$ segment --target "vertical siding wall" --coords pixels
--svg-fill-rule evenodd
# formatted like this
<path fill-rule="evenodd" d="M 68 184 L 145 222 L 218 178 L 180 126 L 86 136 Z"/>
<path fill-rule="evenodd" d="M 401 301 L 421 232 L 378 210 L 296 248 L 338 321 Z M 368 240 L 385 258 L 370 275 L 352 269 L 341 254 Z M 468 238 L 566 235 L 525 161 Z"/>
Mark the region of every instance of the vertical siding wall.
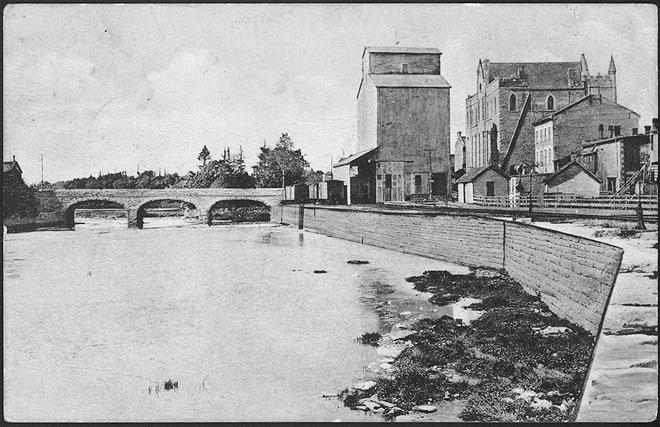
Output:
<path fill-rule="evenodd" d="M 309 206 L 304 209 L 304 227 L 325 235 L 464 265 L 503 268 L 530 293 L 539 295 L 555 314 L 582 326 L 593 334 L 597 334 L 614 283 L 623 252 L 620 248 L 592 240 L 531 226 L 487 218 L 378 210 Z M 283 222 L 298 226 L 298 205 L 283 206 Z"/>

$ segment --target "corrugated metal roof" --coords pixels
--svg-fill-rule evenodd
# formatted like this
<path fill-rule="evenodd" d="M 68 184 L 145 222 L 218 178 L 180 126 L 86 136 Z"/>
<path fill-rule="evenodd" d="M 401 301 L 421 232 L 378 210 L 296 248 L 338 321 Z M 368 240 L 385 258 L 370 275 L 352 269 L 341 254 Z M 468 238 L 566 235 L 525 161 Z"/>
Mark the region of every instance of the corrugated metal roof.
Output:
<path fill-rule="evenodd" d="M 376 87 L 422 87 L 445 88 L 451 88 L 451 85 L 440 75 L 408 74 L 369 74 L 370 78 L 374 81 Z"/>
<path fill-rule="evenodd" d="M 432 54 L 441 54 L 440 50 L 436 48 L 411 47 L 391 46 L 387 47 L 377 46 L 366 46 L 363 52 L 378 53 L 409 53 Z"/>
<path fill-rule="evenodd" d="M 370 149 L 359 152 L 351 155 L 345 158 L 339 160 L 333 167 L 337 167 L 341 166 L 348 165 L 361 158 L 362 157 L 371 153 L 378 149 L 378 147 L 375 147 Z"/>

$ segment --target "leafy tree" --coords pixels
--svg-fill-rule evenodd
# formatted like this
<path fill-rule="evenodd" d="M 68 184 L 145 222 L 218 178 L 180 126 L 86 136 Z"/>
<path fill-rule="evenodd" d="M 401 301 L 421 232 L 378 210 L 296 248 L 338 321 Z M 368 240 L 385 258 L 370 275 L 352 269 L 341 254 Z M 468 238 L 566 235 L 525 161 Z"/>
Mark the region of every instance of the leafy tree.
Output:
<path fill-rule="evenodd" d="M 202 166 L 205 166 L 208 159 L 209 160 L 210 158 L 210 152 L 207 147 L 208 146 L 204 145 L 198 156 L 198 160 L 202 161 Z"/>
<path fill-rule="evenodd" d="M 241 149 L 238 156 L 232 156 L 231 152 L 229 148 L 225 148 L 222 157 L 218 160 L 212 160 L 205 165 L 201 166 L 199 171 L 191 176 L 187 181 L 187 187 L 194 188 L 248 188 L 253 187 L 252 179 L 246 171 L 242 148 Z"/>
<path fill-rule="evenodd" d="M 25 184 L 20 174 L 8 173 L 3 175 L 3 218 L 5 219 L 13 216 L 24 217 L 36 217 L 39 203 L 35 196 L 34 191 Z"/>
<path fill-rule="evenodd" d="M 319 182 L 323 181 L 324 173 L 323 171 L 319 170 L 314 171 L 314 170 L 310 168 L 305 173 L 304 182 L 309 185 L 311 184 L 315 184 Z"/>
<path fill-rule="evenodd" d="M 295 150 L 293 142 L 287 133 L 283 133 L 273 148 L 269 147 L 264 144 L 260 149 L 257 165 L 253 167 L 253 177 L 257 187 L 280 187 L 302 182 L 305 175 L 305 169 L 310 166 L 299 148 Z"/>

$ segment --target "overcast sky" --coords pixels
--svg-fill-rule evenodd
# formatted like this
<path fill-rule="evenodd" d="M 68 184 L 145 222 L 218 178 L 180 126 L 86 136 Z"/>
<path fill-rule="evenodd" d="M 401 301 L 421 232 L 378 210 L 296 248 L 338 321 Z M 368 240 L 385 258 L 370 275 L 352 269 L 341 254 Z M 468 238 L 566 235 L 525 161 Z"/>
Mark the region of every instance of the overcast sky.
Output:
<path fill-rule="evenodd" d="M 3 160 L 16 156 L 28 184 L 40 180 L 40 153 L 44 155 L 45 179 L 51 182 L 110 171 L 158 169 L 182 173 L 196 168 L 198 151 L 206 144 L 214 156 L 220 155 L 225 145 L 236 151 L 242 144 L 249 165 L 255 163 L 259 145 L 275 143 L 280 134 L 287 131 L 315 169 L 328 170 L 331 159 L 354 151 L 356 135 L 356 94 L 360 80 L 362 51 L 365 45 L 435 47 L 442 51 L 442 73 L 451 85 L 451 115 L 452 141 L 464 125 L 464 104 L 466 96 L 474 91 L 479 57 L 496 62 L 519 61 L 578 61 L 580 53 L 585 52 L 590 72 L 606 74 L 611 53 L 617 64 L 618 102 L 642 114 L 640 128 L 657 115 L 657 9 L 651 5 L 578 4 L 568 5 L 445 5 L 441 4 L 303 5 L 174 5 L 154 5 L 12 5 L 4 9 L 4 75 Z"/>

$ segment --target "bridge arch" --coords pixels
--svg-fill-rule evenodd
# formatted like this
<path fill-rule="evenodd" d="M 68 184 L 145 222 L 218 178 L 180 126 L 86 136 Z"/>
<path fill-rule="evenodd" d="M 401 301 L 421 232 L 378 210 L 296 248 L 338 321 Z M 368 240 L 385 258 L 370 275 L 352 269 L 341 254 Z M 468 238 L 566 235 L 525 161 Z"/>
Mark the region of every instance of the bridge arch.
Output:
<path fill-rule="evenodd" d="M 193 217 L 197 217 L 197 213 L 199 202 L 184 198 L 174 196 L 172 197 L 163 196 L 161 197 L 152 197 L 140 201 L 138 206 L 132 209 L 129 209 L 129 222 L 134 222 L 137 228 L 142 228 L 144 224 L 144 219 L 146 215 L 146 210 L 164 204 L 179 204 L 179 206 L 185 209 L 186 207 L 189 214 L 184 213 L 184 216 L 189 215 Z"/>
<path fill-rule="evenodd" d="M 126 209 L 125 204 L 121 201 L 109 198 L 102 198 L 96 197 L 94 198 L 89 198 L 76 200 L 65 205 L 64 207 L 64 222 L 67 227 L 73 229 L 75 228 L 75 209 L 89 209 L 93 208 L 100 209 Z"/>
<path fill-rule="evenodd" d="M 221 209 L 224 211 L 219 215 L 221 219 L 229 219 L 235 222 L 253 222 L 262 221 L 267 222 L 271 220 L 272 211 L 270 200 L 261 200 L 258 198 L 247 198 L 241 198 L 221 199 L 214 202 L 210 205 L 206 212 L 206 220 L 208 225 L 212 225 L 214 217 L 214 210 Z"/>

